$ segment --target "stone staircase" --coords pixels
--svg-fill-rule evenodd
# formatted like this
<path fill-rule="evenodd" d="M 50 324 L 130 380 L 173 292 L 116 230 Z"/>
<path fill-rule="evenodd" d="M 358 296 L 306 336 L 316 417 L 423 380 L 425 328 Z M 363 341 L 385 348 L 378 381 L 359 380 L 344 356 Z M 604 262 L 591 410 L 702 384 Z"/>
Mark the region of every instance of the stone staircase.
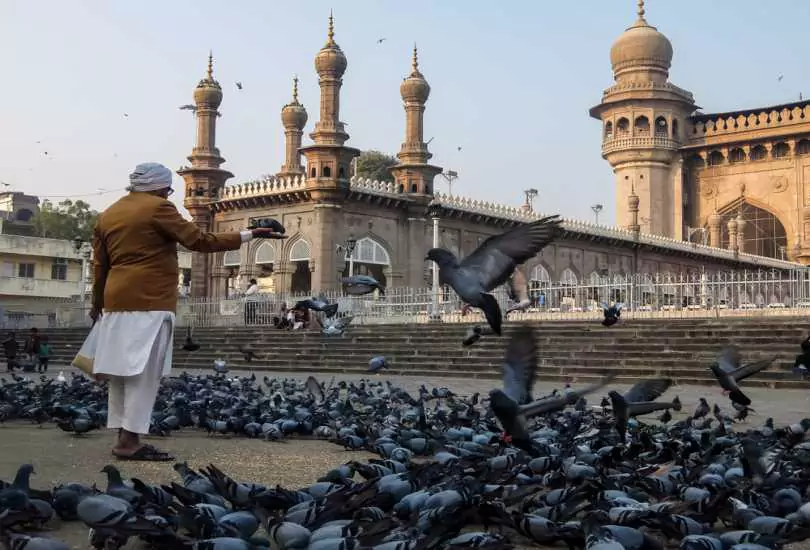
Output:
<path fill-rule="evenodd" d="M 781 388 L 810 388 L 810 381 L 802 381 L 790 372 L 800 342 L 807 334 L 807 318 L 784 318 L 759 319 L 679 320 L 628 321 L 608 329 L 595 322 L 567 321 L 545 321 L 533 323 L 539 342 L 539 379 L 580 383 L 599 379 L 605 371 L 615 373 L 619 383 L 633 383 L 642 377 L 667 376 L 682 384 L 716 384 L 708 366 L 719 348 L 732 343 L 741 346 L 745 361 L 771 356 L 778 358 L 769 369 L 747 380 L 744 384 Z M 210 369 L 215 358 L 225 359 L 231 368 L 282 373 L 362 374 L 366 371 L 369 358 L 384 354 L 391 364 L 390 374 L 430 378 L 447 377 L 498 378 L 511 325 L 505 325 L 504 337 L 486 336 L 471 348 L 463 348 L 460 342 L 470 325 L 452 324 L 415 324 L 411 325 L 360 325 L 351 327 L 343 338 L 327 338 L 314 331 L 281 331 L 265 327 L 241 328 L 196 329 L 193 338 L 203 347 L 197 352 L 189 353 L 179 349 L 184 339 L 184 329 L 178 329 L 175 338 L 174 364 L 176 369 Z M 88 329 L 47 330 L 54 352 L 53 364 L 68 364 L 80 347 Z M 245 342 L 260 350 L 262 358 L 247 364 L 237 349 Z"/>

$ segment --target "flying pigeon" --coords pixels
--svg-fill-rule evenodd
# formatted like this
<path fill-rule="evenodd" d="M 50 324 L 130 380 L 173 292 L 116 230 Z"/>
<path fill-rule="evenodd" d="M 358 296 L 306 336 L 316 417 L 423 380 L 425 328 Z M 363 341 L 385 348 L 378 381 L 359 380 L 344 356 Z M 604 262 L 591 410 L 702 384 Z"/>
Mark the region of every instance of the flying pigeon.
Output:
<path fill-rule="evenodd" d="M 624 304 L 620 302 L 614 303 L 611 307 L 601 301 L 600 306 L 603 310 L 604 318 L 601 324 L 606 327 L 614 326 L 619 320 Z"/>
<path fill-rule="evenodd" d="M 185 341 L 182 347 L 183 350 L 192 352 L 196 351 L 200 349 L 200 345 L 193 341 L 192 336 L 192 327 L 188 326 Z"/>
<path fill-rule="evenodd" d="M 197 109 L 197 106 L 193 104 L 186 104 L 179 107 L 179 110 L 188 110 L 194 112 L 192 113 L 196 113 Z"/>
<path fill-rule="evenodd" d="M 354 276 L 341 278 L 341 281 L 345 286 L 346 293 L 350 295 L 364 295 L 369 294 L 377 290 L 383 295 L 385 294 L 385 287 L 380 284 L 374 277 L 366 275 L 352 275 Z"/>
<path fill-rule="evenodd" d="M 718 353 L 716 361 L 709 366 L 724 391 L 728 394 L 733 403 L 749 407 L 751 401 L 739 388 L 738 383 L 770 366 L 776 357 L 764 359 L 743 365 L 740 351 L 737 346 L 729 346 L 724 348 Z"/>
<path fill-rule="evenodd" d="M 324 312 L 327 317 L 332 317 L 338 312 L 338 303 L 330 304 L 324 299 L 317 299 L 313 297 L 311 298 L 299 301 L 295 304 L 294 309 L 303 310 L 308 309 L 310 310 Z"/>
<path fill-rule="evenodd" d="M 482 330 L 480 326 L 473 326 L 468 330 L 462 343 L 463 346 L 468 347 L 479 341 L 482 335 Z"/>
<path fill-rule="evenodd" d="M 653 402 L 672 386 L 672 380 L 667 378 L 649 379 L 638 382 L 623 395 L 614 390 L 608 392 L 616 422 L 616 429 L 620 437 L 620 442 L 624 443 L 628 421 L 632 417 L 642 415 L 661 410 L 673 409 L 677 411 L 681 410 L 682 406 L 678 396 L 672 402 L 666 403 Z"/>
<path fill-rule="evenodd" d="M 504 313 L 505 318 L 508 314 L 517 311 L 523 311 L 528 308 L 531 304 L 528 293 L 528 282 L 526 277 L 520 268 L 516 268 L 512 276 L 509 280 L 509 296 L 513 303 Z"/>
<path fill-rule="evenodd" d="M 354 317 L 352 316 L 345 316 L 347 317 L 334 318 L 336 317 L 328 318 L 324 321 L 322 321 L 316 317 L 316 321 L 321 328 L 321 333 L 325 336 L 341 336 L 352 321 Z"/>
<path fill-rule="evenodd" d="M 246 344 L 244 344 L 239 346 L 239 352 L 243 354 L 246 362 L 250 362 L 254 359 L 258 359 L 258 356 L 253 348 Z"/>
<path fill-rule="evenodd" d="M 387 38 L 381 38 L 377 40 L 378 45 L 379 44 L 382 44 L 386 39 Z"/>
<path fill-rule="evenodd" d="M 502 316 L 499 304 L 490 292 L 507 281 L 517 266 L 522 264 L 533 257 L 557 236 L 561 219 L 557 216 L 549 216 L 528 224 L 519 226 L 503 234 L 490 237 L 483 242 L 475 251 L 460 262 L 452 252 L 441 248 L 434 248 L 429 250 L 425 259 L 434 261 L 439 267 L 440 282 L 451 286 L 463 301 L 474 307 L 482 309 L 490 326 L 496 334 L 501 335 Z"/>
<path fill-rule="evenodd" d="M 238 90 L 242 90 L 243 88 L 242 83 L 240 81 L 236 81 L 235 84 Z"/>

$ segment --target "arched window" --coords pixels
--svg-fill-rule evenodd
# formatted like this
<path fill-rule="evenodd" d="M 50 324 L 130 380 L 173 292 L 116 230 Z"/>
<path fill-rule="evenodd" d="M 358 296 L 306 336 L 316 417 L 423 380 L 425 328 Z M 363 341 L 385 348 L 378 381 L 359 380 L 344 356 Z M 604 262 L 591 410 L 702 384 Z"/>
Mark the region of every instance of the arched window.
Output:
<path fill-rule="evenodd" d="M 790 147 L 784 142 L 779 142 L 774 145 L 772 150 L 772 154 L 774 158 L 787 158 L 790 154 Z"/>
<path fill-rule="evenodd" d="M 560 285 L 562 288 L 562 297 L 573 299 L 575 296 L 575 291 L 578 284 L 578 279 L 575 273 L 569 268 L 565 268 L 560 275 Z"/>
<path fill-rule="evenodd" d="M 231 250 L 224 253 L 223 258 L 222 265 L 225 267 L 237 267 L 241 265 L 241 250 Z"/>
<path fill-rule="evenodd" d="M 530 282 L 530 286 L 536 286 L 538 287 L 542 285 L 548 286 L 550 283 L 550 277 L 548 272 L 542 264 L 538 264 L 538 265 L 534 267 L 531 273 Z"/>
<path fill-rule="evenodd" d="M 411 185 L 411 193 L 417 193 L 418 189 L 417 184 L 413 183 Z"/>
<path fill-rule="evenodd" d="M 796 150 L 797 154 L 801 155 L 805 155 L 810 153 L 810 140 L 802 139 L 797 143 Z"/>
<path fill-rule="evenodd" d="M 672 123 L 672 137 L 675 141 L 679 139 L 679 131 L 678 120 L 673 118 Z"/>
<path fill-rule="evenodd" d="M 660 117 L 656 118 L 654 131 L 656 137 L 661 137 L 665 138 L 669 137 L 669 132 L 667 120 L 662 116 L 658 116 Z"/>
<path fill-rule="evenodd" d="M 305 239 L 301 238 L 292 245 L 290 251 L 289 260 L 292 262 L 296 262 L 309 261 L 311 254 L 310 244 Z"/>
<path fill-rule="evenodd" d="M 270 264 L 274 264 L 276 257 L 276 250 L 274 244 L 268 241 L 264 241 L 256 248 L 255 259 L 255 264 L 259 265 Z"/>
<path fill-rule="evenodd" d="M 323 166 L 322 169 L 322 173 L 323 177 L 327 178 L 331 177 L 331 168 L 328 166 Z"/>
<path fill-rule="evenodd" d="M 604 135 L 605 139 L 611 139 L 613 136 L 613 122 L 611 121 L 607 121 L 604 128 Z"/>
<path fill-rule="evenodd" d="M 719 151 L 715 150 L 710 152 L 707 158 L 707 164 L 710 166 L 717 166 L 722 164 L 724 160 L 724 155 Z"/>
<path fill-rule="evenodd" d="M 365 237 L 358 240 L 352 254 L 352 258 L 354 262 L 387 266 L 391 265 L 389 254 L 383 246 L 369 237 Z"/>
<path fill-rule="evenodd" d="M 646 116 L 642 115 L 635 119 L 634 124 L 634 135 L 639 136 L 650 136 L 650 125 L 649 120 Z"/>
<path fill-rule="evenodd" d="M 310 173 L 311 173 L 311 177 L 314 178 L 316 177 L 316 168 L 314 167 L 312 167 Z"/>
<path fill-rule="evenodd" d="M 767 156 L 767 152 L 766 148 L 762 145 L 756 145 L 751 148 L 749 154 L 750 160 L 755 161 L 759 161 L 764 160 Z"/>
<path fill-rule="evenodd" d="M 625 136 L 629 134 L 629 129 L 630 125 L 628 119 L 624 117 L 617 119 L 616 128 L 616 132 L 617 136 Z"/>
<path fill-rule="evenodd" d="M 547 295 L 548 290 L 551 285 L 550 277 L 548 272 L 542 264 L 538 264 L 531 271 L 529 279 L 529 297 L 532 302 L 532 307 L 544 307 L 548 306 L 551 297 Z"/>
<path fill-rule="evenodd" d="M 746 158 L 745 152 L 742 148 L 734 148 L 729 151 L 729 158 L 728 156 L 729 163 L 737 163 L 744 162 Z"/>

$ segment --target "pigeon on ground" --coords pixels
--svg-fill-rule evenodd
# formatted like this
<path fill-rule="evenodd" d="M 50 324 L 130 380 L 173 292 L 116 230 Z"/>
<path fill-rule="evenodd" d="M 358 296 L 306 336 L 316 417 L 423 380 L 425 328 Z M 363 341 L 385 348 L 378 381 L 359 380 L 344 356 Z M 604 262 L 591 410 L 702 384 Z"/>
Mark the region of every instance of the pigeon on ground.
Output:
<path fill-rule="evenodd" d="M 526 276 L 518 266 L 509 280 L 509 296 L 513 303 L 504 313 L 504 318 L 514 311 L 523 311 L 530 307 L 531 303 L 529 296 L 528 282 Z"/>
<path fill-rule="evenodd" d="M 709 366 L 724 391 L 728 394 L 732 402 L 748 407 L 752 402 L 741 390 L 738 385 L 739 382 L 763 370 L 772 364 L 776 357 L 763 359 L 743 365 L 740 351 L 737 346 L 729 346 L 724 348 L 718 353 L 716 361 Z"/>
<path fill-rule="evenodd" d="M 345 292 L 350 295 L 366 295 L 378 290 L 381 296 L 385 294 L 385 287 L 380 284 L 374 277 L 366 275 L 354 275 L 350 277 L 345 277 L 341 280 L 345 288 Z"/>
<path fill-rule="evenodd" d="M 692 417 L 693 419 L 697 419 L 702 418 L 709 414 L 710 410 L 711 410 L 709 405 L 707 401 L 704 397 L 699 397 L 699 403 Z"/>
<path fill-rule="evenodd" d="M 623 444 L 625 438 L 628 421 L 631 417 L 642 415 L 661 410 L 673 409 L 677 411 L 681 410 L 682 406 L 678 396 L 670 403 L 659 403 L 653 401 L 665 393 L 672 384 L 672 380 L 667 378 L 649 379 L 638 382 L 623 395 L 614 390 L 608 392 L 616 422 L 616 429 Z"/>
<path fill-rule="evenodd" d="M 259 358 L 254 349 L 247 344 L 239 345 L 239 352 L 242 353 L 246 362 L 252 362 L 253 359 L 257 359 Z"/>
<path fill-rule="evenodd" d="M 472 306 L 482 309 L 490 326 L 496 334 L 501 335 L 502 316 L 499 304 L 490 292 L 507 281 L 517 267 L 535 256 L 556 237 L 560 229 L 561 219 L 557 216 L 549 216 L 528 224 L 519 226 L 505 233 L 488 238 L 472 253 L 460 262 L 452 252 L 441 248 L 429 249 L 425 259 L 434 261 L 439 267 L 440 282 L 451 286 L 461 299 Z"/>
<path fill-rule="evenodd" d="M 604 318 L 601 324 L 606 327 L 614 326 L 619 320 L 624 303 L 619 302 L 615 303 L 611 306 L 609 306 L 603 302 L 599 304 L 602 306 Z"/>
<path fill-rule="evenodd" d="M 311 298 L 299 301 L 295 304 L 294 309 L 303 310 L 308 309 L 314 311 L 324 312 L 327 318 L 332 317 L 338 312 L 338 303 L 330 304 L 324 299 L 317 299 L 313 297 Z"/>
<path fill-rule="evenodd" d="M 286 234 L 286 230 L 284 226 L 277 220 L 273 218 L 266 217 L 264 218 L 255 218 L 251 219 L 247 229 L 267 228 L 271 229 L 276 233 L 282 234 Z"/>
<path fill-rule="evenodd" d="M 200 349 L 200 345 L 192 340 L 192 328 L 189 326 L 187 329 L 185 341 L 182 347 L 183 350 L 191 352 L 197 351 Z"/>
<path fill-rule="evenodd" d="M 224 374 L 228 372 L 228 369 L 226 361 L 218 357 L 213 363 L 213 368 L 216 373 L 220 374 Z"/>
<path fill-rule="evenodd" d="M 388 367 L 388 365 L 385 357 L 381 356 L 374 356 L 369 362 L 369 366 L 368 371 L 371 372 L 378 373 L 384 368 Z"/>
<path fill-rule="evenodd" d="M 479 326 L 473 326 L 468 330 L 462 343 L 463 346 L 468 347 L 479 341 L 482 335 L 482 328 Z"/>
<path fill-rule="evenodd" d="M 344 316 L 346 317 L 335 318 L 337 317 L 328 318 L 323 321 L 316 317 L 316 321 L 321 329 L 321 333 L 325 336 L 342 336 L 345 330 L 353 320 L 354 316 Z"/>

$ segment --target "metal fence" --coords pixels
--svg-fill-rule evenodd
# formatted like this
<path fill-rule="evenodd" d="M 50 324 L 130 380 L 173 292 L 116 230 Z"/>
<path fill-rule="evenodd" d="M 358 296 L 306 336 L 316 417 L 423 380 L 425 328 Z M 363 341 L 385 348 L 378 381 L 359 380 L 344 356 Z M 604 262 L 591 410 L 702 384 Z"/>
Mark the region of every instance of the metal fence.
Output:
<path fill-rule="evenodd" d="M 510 319 L 533 320 L 558 320 L 595 319 L 602 315 L 600 303 L 621 302 L 625 304 L 622 315 L 625 319 L 740 317 L 810 315 L 810 270 L 802 269 L 788 272 L 768 271 L 683 275 L 592 276 L 587 281 L 574 284 L 545 281 L 531 281 L 529 294 L 532 304 L 526 311 L 509 314 Z M 479 310 L 463 311 L 463 304 L 449 286 L 435 292 L 430 288 L 390 288 L 383 294 L 376 293 L 360 297 L 346 295 L 340 291 L 325 292 L 320 295 L 339 306 L 340 315 L 354 315 L 354 324 L 426 323 L 430 321 L 453 322 L 476 322 L 484 319 Z M 272 325 L 278 321 L 282 304 L 293 307 L 297 301 L 308 298 L 312 294 L 266 294 L 250 305 L 240 296 L 219 300 L 182 298 L 177 306 L 178 326 L 223 327 L 251 325 Z M 25 304 L 0 303 L 0 326 L 6 329 L 21 329 L 33 326 L 57 328 L 88 325 L 88 304 L 60 301 Z M 500 287 L 493 292 L 504 311 L 511 304 L 506 287 Z"/>

